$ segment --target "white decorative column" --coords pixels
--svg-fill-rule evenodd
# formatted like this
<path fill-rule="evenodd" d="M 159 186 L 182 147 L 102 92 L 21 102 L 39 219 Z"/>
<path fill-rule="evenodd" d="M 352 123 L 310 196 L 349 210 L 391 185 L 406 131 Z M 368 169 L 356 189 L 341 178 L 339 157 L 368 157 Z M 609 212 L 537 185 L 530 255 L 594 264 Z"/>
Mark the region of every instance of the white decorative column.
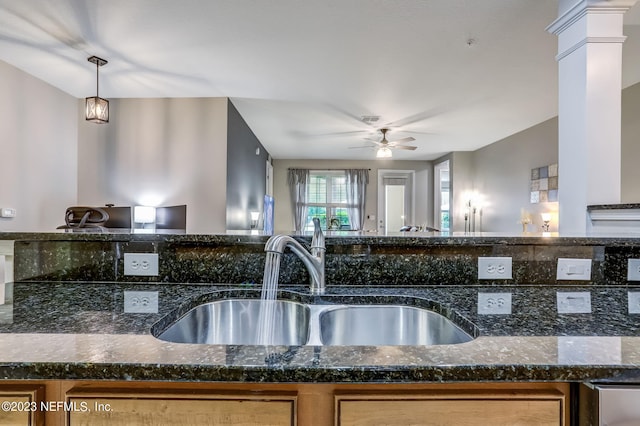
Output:
<path fill-rule="evenodd" d="M 588 217 L 586 205 L 601 204 L 615 204 L 620 202 L 621 181 L 621 86 L 623 27 L 623 15 L 637 0 L 559 0 L 559 17 L 546 30 L 558 36 L 559 89 L 559 231 L 563 234 L 581 234 L 587 231 Z"/>

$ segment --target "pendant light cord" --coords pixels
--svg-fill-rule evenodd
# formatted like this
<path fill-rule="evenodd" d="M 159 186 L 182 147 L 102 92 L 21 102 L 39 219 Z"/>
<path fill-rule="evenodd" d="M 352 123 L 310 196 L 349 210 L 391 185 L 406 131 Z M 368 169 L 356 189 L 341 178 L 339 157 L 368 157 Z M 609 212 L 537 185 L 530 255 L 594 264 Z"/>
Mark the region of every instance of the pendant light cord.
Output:
<path fill-rule="evenodd" d="M 99 61 L 96 61 L 96 97 L 99 97 Z"/>

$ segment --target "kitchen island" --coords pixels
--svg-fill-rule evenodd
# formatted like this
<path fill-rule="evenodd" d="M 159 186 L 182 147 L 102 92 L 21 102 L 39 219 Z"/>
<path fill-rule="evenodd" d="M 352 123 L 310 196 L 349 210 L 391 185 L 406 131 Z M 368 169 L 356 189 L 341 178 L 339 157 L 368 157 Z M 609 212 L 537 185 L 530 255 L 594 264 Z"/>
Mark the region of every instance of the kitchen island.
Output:
<path fill-rule="evenodd" d="M 327 240 L 329 269 L 339 285 L 329 280 L 326 295 L 312 296 L 302 284 L 307 277 L 295 258 L 285 259 L 280 300 L 312 300 L 316 303 L 394 303 L 428 307 L 443 314 L 475 337 L 471 342 L 452 345 L 418 346 L 272 346 L 187 344 L 166 342 L 155 337 L 151 332 L 190 308 L 217 299 L 259 297 L 259 285 L 254 278 L 237 282 L 173 282 L 173 276 L 184 276 L 199 260 L 215 269 L 253 273 L 260 266 L 262 236 L 145 236 L 141 242 L 160 254 L 160 277 L 127 279 L 120 272 L 122 252 L 132 248 L 130 235 L 24 235 L 16 240 L 16 275 L 23 278 L 11 285 L 12 302 L 4 304 L 0 321 L 0 375 L 5 392 L 25 389 L 30 399 L 112 403 L 152 398 L 148 411 L 158 411 L 155 403 L 187 398 L 248 402 L 278 402 L 276 412 L 296 424 L 350 424 L 347 418 L 359 418 L 390 402 L 393 406 L 382 411 L 392 413 L 398 403 L 420 402 L 408 411 L 424 415 L 425 400 L 471 400 L 479 403 L 469 409 L 473 416 L 482 416 L 492 400 L 513 408 L 513 416 L 526 412 L 513 401 L 541 402 L 543 412 L 553 412 L 551 424 L 569 424 L 569 396 L 577 394 L 576 384 L 586 381 L 638 382 L 640 368 L 640 314 L 629 314 L 628 293 L 640 291 L 632 282 L 617 283 L 626 272 L 606 273 L 637 253 L 636 239 L 628 238 L 563 238 L 522 237 L 434 238 L 411 236 Z M 549 265 L 559 256 L 593 256 L 595 278 L 588 282 L 558 282 L 549 278 Z M 514 278 L 501 282 L 476 279 L 478 254 L 514 254 Z M 513 309 L 510 315 L 478 315 L 478 293 L 505 293 L 511 293 Z M 158 313 L 124 313 L 125 291 L 158 292 Z M 590 313 L 558 314 L 556 292 L 589 293 L 591 301 Z M 54 425 L 85 414 L 81 410 L 39 411 L 31 413 Z M 369 276 L 383 277 L 365 285 L 349 282 L 350 270 L 369 267 Z M 404 266 L 405 286 L 397 276 L 385 282 L 385 272 L 370 267 L 386 261 L 394 271 Z M 79 242 L 87 246 L 71 268 L 57 269 Z M 82 280 L 83 276 L 99 277 L 99 271 L 107 271 L 107 279 Z M 421 273 L 427 285 L 412 285 Z M 114 248 L 96 257 L 103 244 Z M 217 266 L 222 257 L 234 264 Z M 238 255 L 247 261 L 238 265 Z M 430 283 L 439 276 L 440 285 Z M 457 275 L 461 282 L 450 280 Z"/>

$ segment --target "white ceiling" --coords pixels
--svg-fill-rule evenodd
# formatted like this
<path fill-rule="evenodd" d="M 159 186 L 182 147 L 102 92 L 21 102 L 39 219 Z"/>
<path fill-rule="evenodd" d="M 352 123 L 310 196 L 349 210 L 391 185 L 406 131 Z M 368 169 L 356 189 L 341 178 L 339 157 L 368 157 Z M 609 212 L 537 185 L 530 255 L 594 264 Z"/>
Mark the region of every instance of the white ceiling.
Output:
<path fill-rule="evenodd" d="M 367 144 L 362 138 L 376 134 L 375 129 L 391 125 L 390 140 L 413 135 L 417 151 L 394 151 L 394 159 L 434 159 L 449 151 L 477 149 L 557 115 L 557 90 L 556 37 L 544 30 L 557 16 L 557 0 L 81 0 L 0 0 L 0 59 L 19 68 L 78 98 L 95 95 L 95 68 L 86 58 L 94 54 L 110 61 L 100 72 L 100 95 L 109 98 L 154 97 L 230 97 L 251 128 L 274 158 L 374 159 L 375 151 L 350 148 Z M 627 40 L 624 53 L 624 86 L 640 82 L 640 12 L 637 5 L 625 17 Z M 364 115 L 382 116 L 374 126 L 363 123 L 359 118 Z"/>

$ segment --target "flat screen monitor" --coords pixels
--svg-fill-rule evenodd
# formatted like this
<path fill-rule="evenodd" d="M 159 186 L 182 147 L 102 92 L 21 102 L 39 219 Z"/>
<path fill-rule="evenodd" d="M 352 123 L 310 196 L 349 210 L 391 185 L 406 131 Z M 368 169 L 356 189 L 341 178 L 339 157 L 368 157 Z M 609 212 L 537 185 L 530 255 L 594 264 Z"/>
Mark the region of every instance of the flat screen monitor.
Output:
<path fill-rule="evenodd" d="M 132 228 L 132 210 L 130 206 L 125 207 L 99 207 L 109 214 L 109 219 L 103 226 L 107 228 Z"/>
<path fill-rule="evenodd" d="M 155 225 L 156 229 L 167 229 L 186 230 L 186 205 L 177 205 L 179 206 L 157 207 L 156 210 L 156 223 Z"/>

